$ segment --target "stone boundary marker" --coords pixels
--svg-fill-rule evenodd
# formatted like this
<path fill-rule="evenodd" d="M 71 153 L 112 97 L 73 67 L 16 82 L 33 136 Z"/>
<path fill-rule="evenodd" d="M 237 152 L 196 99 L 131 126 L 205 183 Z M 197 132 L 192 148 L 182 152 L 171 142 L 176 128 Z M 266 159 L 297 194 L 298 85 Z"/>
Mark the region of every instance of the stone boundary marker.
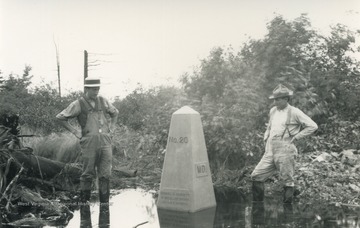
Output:
<path fill-rule="evenodd" d="M 172 114 L 170 127 L 166 151 L 163 167 L 161 179 L 159 195 L 157 203 L 157 207 L 161 209 L 190 212 L 194 212 L 209 208 L 216 206 L 214 191 L 209 164 L 201 120 L 199 113 L 187 106 L 184 106 Z"/>

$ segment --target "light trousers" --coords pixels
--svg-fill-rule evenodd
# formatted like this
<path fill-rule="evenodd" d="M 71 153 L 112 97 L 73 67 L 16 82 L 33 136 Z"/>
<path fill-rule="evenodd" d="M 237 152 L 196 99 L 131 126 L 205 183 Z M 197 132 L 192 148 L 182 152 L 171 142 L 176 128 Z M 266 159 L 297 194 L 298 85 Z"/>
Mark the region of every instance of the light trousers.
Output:
<path fill-rule="evenodd" d="M 297 155 L 297 150 L 295 144 L 291 143 L 289 138 L 285 139 L 279 139 L 269 138 L 266 144 L 265 153 L 262 158 L 253 171 L 251 175 L 252 181 L 256 181 L 263 182 L 273 175 L 278 171 L 279 173 L 280 180 L 284 186 L 294 186 L 295 159 Z"/>
<path fill-rule="evenodd" d="M 106 135 L 102 135 L 98 135 L 88 136 L 82 138 L 80 143 L 82 152 L 83 164 L 83 172 L 80 178 L 81 190 L 91 190 L 93 180 L 98 176 L 99 180 L 104 179 L 109 180 L 111 176 L 112 162 L 112 151 L 111 140 L 110 136 Z"/>

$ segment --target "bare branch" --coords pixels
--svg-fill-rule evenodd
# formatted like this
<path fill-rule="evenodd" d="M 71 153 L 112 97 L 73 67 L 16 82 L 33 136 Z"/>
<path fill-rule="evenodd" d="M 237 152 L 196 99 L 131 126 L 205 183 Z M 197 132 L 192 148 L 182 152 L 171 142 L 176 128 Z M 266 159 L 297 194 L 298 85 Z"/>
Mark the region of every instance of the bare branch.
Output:
<path fill-rule="evenodd" d="M 89 54 L 94 55 L 99 55 L 108 56 L 115 55 L 117 54 L 111 53 L 95 53 L 91 52 L 91 54 L 89 51 Z"/>
<path fill-rule="evenodd" d="M 56 56 L 57 67 L 58 81 L 59 95 L 61 98 L 61 87 L 60 72 L 60 63 L 59 52 L 58 47 L 55 41 L 55 39 L 53 36 L 54 46 L 55 44 Z"/>

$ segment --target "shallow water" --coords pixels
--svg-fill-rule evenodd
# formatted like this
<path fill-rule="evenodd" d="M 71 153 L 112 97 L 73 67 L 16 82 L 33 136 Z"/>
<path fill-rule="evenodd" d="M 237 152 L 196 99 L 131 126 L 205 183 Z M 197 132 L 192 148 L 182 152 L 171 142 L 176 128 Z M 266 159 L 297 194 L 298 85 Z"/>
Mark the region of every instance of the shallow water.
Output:
<path fill-rule="evenodd" d="M 277 198 L 270 199 L 266 199 L 264 203 L 252 203 L 251 200 L 246 199 L 241 202 L 233 203 L 235 202 L 227 203 L 217 202 L 217 207 L 205 210 L 195 213 L 187 213 L 164 210 L 157 209 L 154 194 L 156 192 L 147 192 L 141 189 L 127 189 L 113 192 L 110 201 L 110 227 L 133 228 L 133 227 L 144 228 L 165 228 L 163 227 L 186 228 L 196 227 L 213 228 L 250 227 L 347 227 L 359 227 L 358 221 L 360 217 L 359 209 L 352 207 L 329 205 L 320 208 L 319 205 L 300 205 L 295 203 L 292 205 L 284 205 Z M 90 206 L 92 227 L 99 227 L 99 203 L 92 203 Z M 66 227 L 80 227 L 80 213 L 78 209 Z"/>
<path fill-rule="evenodd" d="M 159 225 L 155 200 L 151 192 L 147 192 L 141 189 L 124 189 L 126 190 L 116 191 L 111 193 L 110 204 L 110 221 L 111 227 L 133 227 L 141 223 L 147 222 L 146 226 L 144 225 L 140 228 L 149 227 L 160 227 Z M 97 203 L 90 204 L 91 212 L 91 221 L 93 227 L 98 227 L 99 221 L 99 204 Z M 74 216 L 66 227 L 80 227 L 80 211 L 78 210 L 74 212 Z"/>

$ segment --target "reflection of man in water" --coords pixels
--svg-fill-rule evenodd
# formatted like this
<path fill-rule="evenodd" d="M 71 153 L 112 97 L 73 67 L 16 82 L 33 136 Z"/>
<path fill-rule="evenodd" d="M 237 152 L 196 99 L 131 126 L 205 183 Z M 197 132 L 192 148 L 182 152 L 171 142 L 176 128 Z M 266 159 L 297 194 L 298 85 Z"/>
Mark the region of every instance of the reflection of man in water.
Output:
<path fill-rule="evenodd" d="M 273 100 L 275 106 L 270 111 L 270 118 L 267 129 L 264 135 L 264 141 L 266 142 L 265 153 L 261 160 L 255 168 L 251 175 L 253 183 L 252 191 L 254 201 L 263 201 L 264 195 L 264 181 L 278 171 L 281 180 L 284 186 L 283 203 L 291 203 L 292 201 L 294 190 L 294 179 L 295 157 L 297 154 L 297 148 L 293 143 L 315 132 L 318 127 L 316 123 L 299 109 L 292 106 L 288 103 L 293 92 L 283 85 L 281 84 L 274 89 L 273 93 L 269 98 Z"/>
<path fill-rule="evenodd" d="M 108 206 L 110 193 L 109 182 L 111 174 L 112 164 L 112 156 L 111 135 L 114 131 L 117 120 L 118 110 L 106 99 L 98 95 L 100 87 L 100 79 L 94 78 L 86 78 L 84 83 L 85 91 L 84 96 L 79 99 L 72 102 L 69 106 L 56 116 L 67 130 L 74 134 L 80 141 L 81 149 L 83 160 L 83 172 L 80 178 L 81 190 L 81 203 L 86 204 L 90 199 L 92 183 L 97 173 L 99 184 L 99 191 L 100 209 L 103 209 L 102 205 Z M 67 119 L 76 117 L 81 127 L 81 132 L 74 128 Z M 88 209 L 80 211 L 82 216 Z"/>
<path fill-rule="evenodd" d="M 267 200 L 265 206 L 264 202 L 252 202 L 252 206 L 250 210 L 251 212 L 251 217 L 246 218 L 246 213 L 245 216 L 245 221 L 247 222 L 246 227 L 259 227 L 257 228 L 266 227 L 299 227 L 294 224 L 298 223 L 297 219 L 294 215 L 293 210 L 293 204 L 286 204 L 280 203 L 276 200 Z M 312 226 L 309 224 L 310 228 Z"/>

